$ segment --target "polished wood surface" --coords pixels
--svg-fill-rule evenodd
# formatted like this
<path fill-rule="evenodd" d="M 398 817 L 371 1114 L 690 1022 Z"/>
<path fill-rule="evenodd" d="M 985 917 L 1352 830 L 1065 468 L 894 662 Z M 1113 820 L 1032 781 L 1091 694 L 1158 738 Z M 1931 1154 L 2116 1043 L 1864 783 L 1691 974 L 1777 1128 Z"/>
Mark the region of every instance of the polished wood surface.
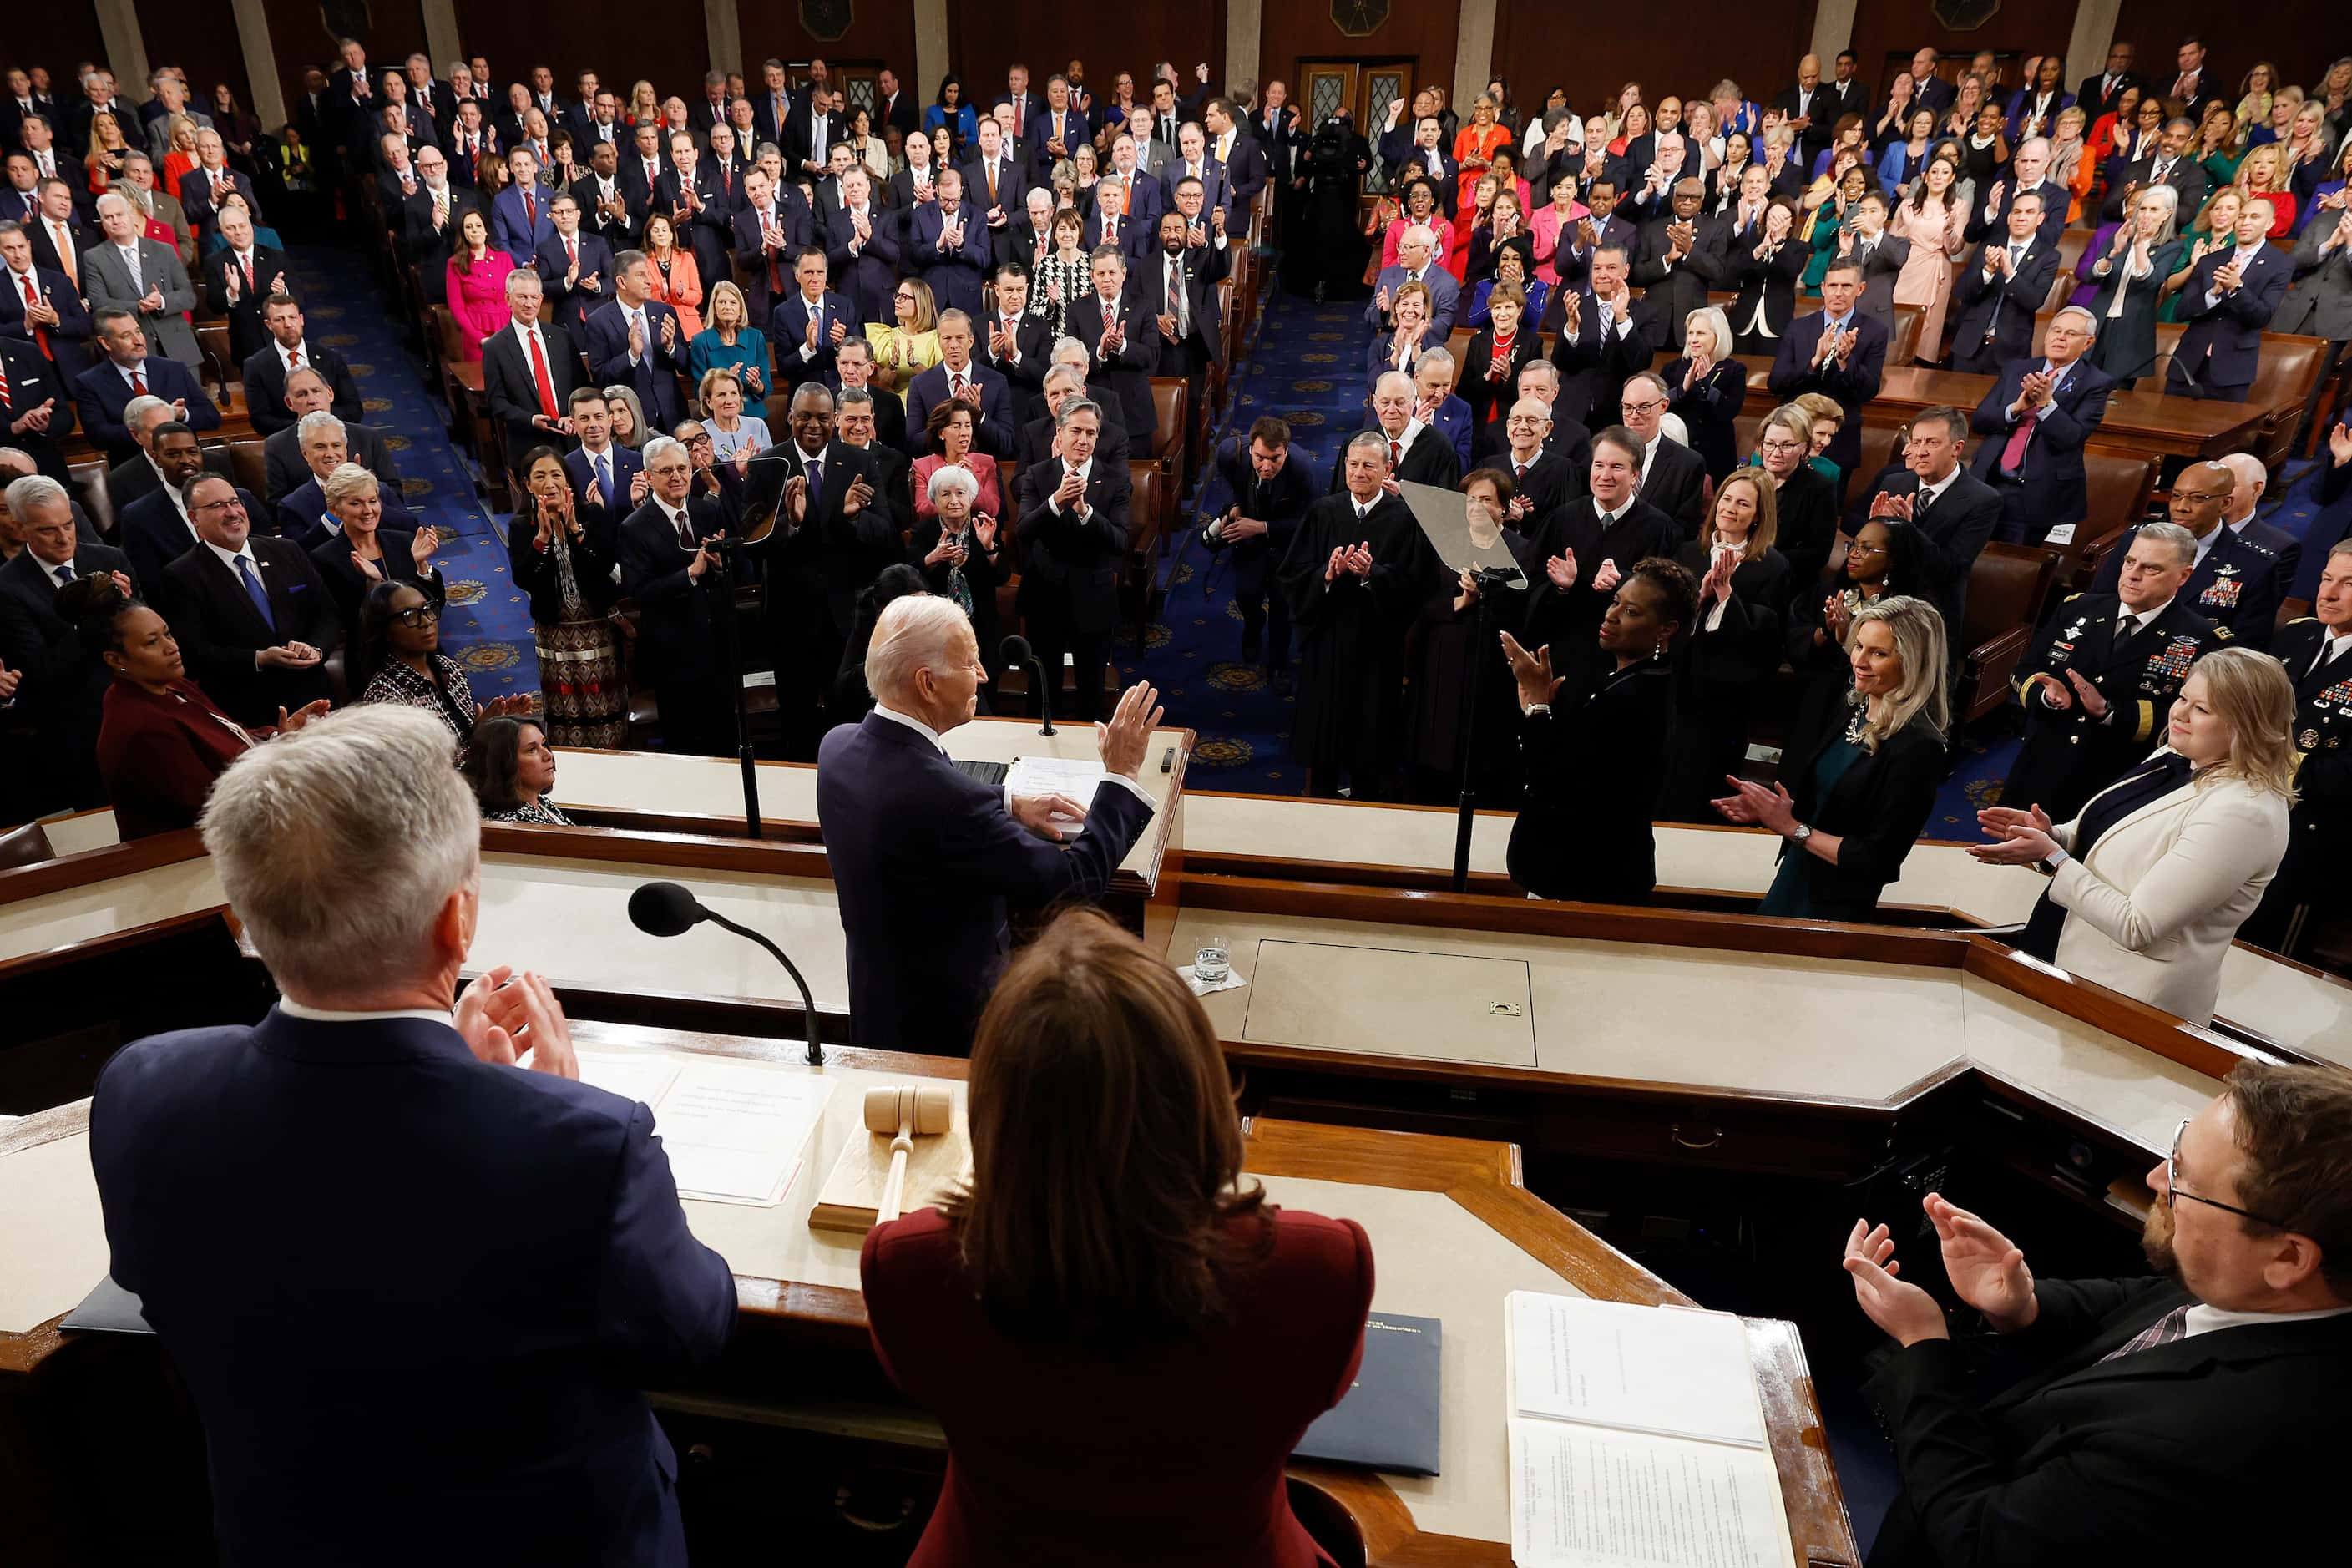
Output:
<path fill-rule="evenodd" d="M 2174 397 L 2155 392 L 2137 390 L 2112 394 L 2107 413 L 2089 443 L 2095 447 L 2154 457 L 2211 458 L 2252 447 L 2255 432 L 2271 411 L 2261 405 Z M 1901 426 L 1929 406 L 1948 405 L 1969 414 L 1992 389 L 1998 379 L 1990 375 L 1906 366 L 1886 369 L 1878 395 L 1864 407 L 1864 423 L 1883 426 Z M 1784 400 L 1771 393 L 1761 374 L 1751 374 L 1743 411 L 1751 415 L 1766 415 Z"/>
<path fill-rule="evenodd" d="M 1246 1169 L 1259 1176 L 1439 1194 L 1578 1292 L 1613 1300 L 1691 1306 L 1690 1300 L 1525 1190 L 1517 1151 L 1506 1144 L 1262 1120 L 1246 1123 Z M 1818 1563 L 1859 1563 L 1801 1345 L 1791 1324 L 1745 1319 L 1793 1540 Z M 1507 1564 L 1507 1541 L 1431 1533 L 1414 1525 L 1412 1506 L 1382 1476 L 1333 1466 L 1300 1465 L 1294 1477 L 1342 1508 L 1368 1543 L 1368 1562 L 1380 1564 Z M 736 1287 L 748 1336 L 780 1350 L 820 1344 L 865 1352 L 867 1327 L 859 1293 L 830 1282 L 739 1274 Z M 576 1032 L 583 1046 L 654 1048 L 771 1062 L 799 1072 L 794 1046 L 774 1041 L 584 1024 Z M 841 1050 L 825 1070 L 960 1080 L 966 1064 L 943 1058 Z M 75 1342 L 50 1321 L 23 1334 L 0 1334 L 0 1373 L 37 1373 L 47 1359 Z M 87 1126 L 86 1102 L 0 1129 L 0 1155 L 77 1134 Z M 1460 1401 L 1493 1425 L 1499 1467 L 1503 1388 L 1448 1390 L 1448 1405 Z M 1492 1519 L 1496 1536 L 1507 1537 L 1507 1520 Z"/>

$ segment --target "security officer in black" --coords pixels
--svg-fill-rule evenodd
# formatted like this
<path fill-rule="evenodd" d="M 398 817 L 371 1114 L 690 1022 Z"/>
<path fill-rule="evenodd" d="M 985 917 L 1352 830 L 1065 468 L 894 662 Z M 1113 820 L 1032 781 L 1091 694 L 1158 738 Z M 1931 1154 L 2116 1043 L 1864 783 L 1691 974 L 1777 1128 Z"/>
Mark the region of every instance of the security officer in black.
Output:
<path fill-rule="evenodd" d="M 2352 539 L 2336 543 L 2326 560 L 2314 602 L 2316 616 L 2296 620 L 2281 631 L 2273 650 L 2296 688 L 2297 706 L 2293 739 L 2297 756 L 2294 782 L 2298 798 L 2290 816 L 2290 840 L 2279 870 L 2239 934 L 2249 942 L 2294 957 L 2307 940 L 2310 910 L 2340 898 L 2352 865 Z"/>
<path fill-rule="evenodd" d="M 2002 789 L 2002 804 L 2021 809 L 2038 805 L 2054 823 L 2072 819 L 2090 797 L 2160 744 L 2169 709 L 2196 658 L 2230 639 L 2230 633 L 2194 610 L 2182 590 L 2193 569 L 2196 540 L 2174 523 L 2151 523 L 2137 531 L 2119 567 L 2117 594 L 2071 595 L 2047 619 L 2013 679 L 2027 721 L 2024 743 Z"/>

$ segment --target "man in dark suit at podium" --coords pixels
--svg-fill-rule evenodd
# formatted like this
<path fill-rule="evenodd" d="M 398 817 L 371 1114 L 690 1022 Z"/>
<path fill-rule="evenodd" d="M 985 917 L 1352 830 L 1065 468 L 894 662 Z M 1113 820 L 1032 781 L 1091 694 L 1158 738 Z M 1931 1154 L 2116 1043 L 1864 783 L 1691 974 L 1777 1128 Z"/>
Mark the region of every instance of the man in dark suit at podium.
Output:
<path fill-rule="evenodd" d="M 116 1282 L 134 1293 L 191 1392 L 205 1428 L 216 1531 L 225 1562 L 404 1563 L 457 1552 L 461 1560 L 597 1562 L 684 1568 L 675 1459 L 640 1391 L 715 1358 L 732 1333 L 737 1296 L 726 1261 L 690 1235 L 647 1107 L 582 1082 L 562 1009 L 543 978 L 497 967 L 458 991 L 478 905 L 478 809 L 452 768 L 447 728 L 415 710 L 379 703 L 332 715 L 248 754 L 219 782 L 205 821 L 205 847 L 283 999 L 258 1024 L 187 1030 L 133 1044 L 107 1064 L 90 1113 L 90 1150 Z"/>
<path fill-rule="evenodd" d="M 2216 1563 L 2247 1559 L 2250 1523 L 2241 1510 L 2203 1506 L 2205 1498 L 2325 1497 L 2335 1483 L 2342 1410 L 2352 1379 L 2352 1077 L 2337 1067 L 2241 1063 L 2220 1096 L 2185 1123 L 2145 1179 L 2154 1194 L 2141 1243 L 2158 1276 L 2067 1281 L 2042 1277 L 2008 1237 L 1932 1193 L 1923 1202 L 1962 1314 L 1955 1323 L 1915 1278 L 1927 1270 L 1925 1254 L 1912 1249 L 1899 1276 L 1886 1270 L 1897 1249 L 1888 1228 L 1856 1221 L 1843 1260 L 1864 1312 L 1893 1339 L 1864 1388 L 1891 1437 L 1902 1484 L 1869 1555 L 1874 1568 L 1927 1568 L 1957 1563 Z"/>
<path fill-rule="evenodd" d="M 1127 689 L 1097 741 L 1105 777 L 1087 803 L 1058 795 L 1019 799 L 962 773 L 950 763 L 941 737 L 972 718 L 985 673 L 969 618 L 948 598 L 914 595 L 891 603 L 876 626 L 864 669 L 877 704 L 859 724 L 837 727 L 824 738 L 818 761 L 818 815 L 847 945 L 852 1037 L 864 1046 L 967 1055 L 979 1016 L 1011 950 L 1007 907 L 1043 908 L 1063 899 L 1098 900 L 1155 809 L 1139 778 L 1160 710 L 1148 683 Z"/>

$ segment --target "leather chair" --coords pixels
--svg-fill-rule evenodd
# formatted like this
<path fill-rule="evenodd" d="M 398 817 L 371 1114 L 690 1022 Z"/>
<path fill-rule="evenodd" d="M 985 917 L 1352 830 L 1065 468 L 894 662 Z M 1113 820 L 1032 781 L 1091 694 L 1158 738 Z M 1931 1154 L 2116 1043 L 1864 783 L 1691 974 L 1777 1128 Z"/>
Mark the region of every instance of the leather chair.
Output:
<path fill-rule="evenodd" d="M 2264 333 L 2256 378 L 2249 393 L 2248 404 L 2266 410 L 2252 449 L 2263 461 L 2275 483 L 2292 449 L 2293 439 L 2328 353 L 2327 339 L 2279 333 Z"/>
<path fill-rule="evenodd" d="M 225 405 L 234 385 L 241 398 L 241 374 L 233 381 L 231 342 L 227 322 L 224 321 L 197 321 L 192 327 L 198 349 Z"/>
<path fill-rule="evenodd" d="M 37 823 L 32 823 L 0 833 L 0 869 L 9 869 L 36 864 L 56 858 L 56 852 L 43 826 Z"/>
<path fill-rule="evenodd" d="M 1133 610 L 1136 645 L 1139 654 L 1142 651 L 1158 595 L 1158 574 L 1154 563 L 1155 545 L 1163 536 L 1161 523 L 1167 491 L 1163 468 L 1156 462 L 1129 458 L 1131 488 L 1129 539 L 1120 571 L 1121 599 Z"/>
<path fill-rule="evenodd" d="M 1152 521 L 1160 535 L 1173 535 L 1175 521 L 1171 513 L 1181 487 L 1188 416 L 1189 385 L 1182 377 L 1151 377 L 1150 383 L 1156 423 L 1150 447 L 1150 456 L 1160 473 L 1160 483 L 1154 494 Z M 1141 518 L 1143 494 L 1139 485 L 1131 516 Z"/>
<path fill-rule="evenodd" d="M 69 487 L 94 525 L 104 537 L 111 539 L 117 536 L 117 521 L 110 489 L 110 467 L 101 456 L 70 462 L 68 470 Z"/>
<path fill-rule="evenodd" d="M 2074 541 L 2061 549 L 2061 580 L 2078 590 L 2087 589 L 2109 552 L 2119 546 L 2124 534 L 2146 518 L 2153 503 L 2162 459 L 2109 452 L 2094 447 L 2084 450 L 2088 516 L 2078 528 Z"/>
<path fill-rule="evenodd" d="M 2011 699 L 2010 679 L 2027 647 L 2058 568 L 2056 551 L 1996 542 L 1986 545 L 1970 570 L 1961 640 L 1964 650 L 1952 702 L 1954 724 L 1965 724 L 2000 708 Z"/>
<path fill-rule="evenodd" d="M 1925 310 L 1923 307 L 1898 305 L 1894 307 L 1895 322 L 1885 363 L 1889 367 L 1908 366 L 1916 356 Z"/>
<path fill-rule="evenodd" d="M 1474 329 L 1456 327 L 1450 333 L 1445 346 L 1454 363 L 1454 387 L 1458 390 L 1468 347 L 1476 334 Z"/>
<path fill-rule="evenodd" d="M 267 462 L 264 438 L 255 435 L 226 441 L 225 447 L 230 468 L 236 482 L 257 496 L 266 495 L 267 486 Z"/>

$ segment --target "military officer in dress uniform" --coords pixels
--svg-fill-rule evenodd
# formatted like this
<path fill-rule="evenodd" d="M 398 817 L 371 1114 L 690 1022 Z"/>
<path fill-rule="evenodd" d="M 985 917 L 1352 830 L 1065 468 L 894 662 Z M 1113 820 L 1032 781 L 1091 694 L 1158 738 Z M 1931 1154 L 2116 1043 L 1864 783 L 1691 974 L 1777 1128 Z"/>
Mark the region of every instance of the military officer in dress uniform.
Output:
<path fill-rule="evenodd" d="M 2285 564 L 2275 552 L 2236 532 L 2221 521 L 2235 509 L 2236 477 L 2227 465 L 2211 462 L 2190 465 L 2176 479 L 2170 500 L 2170 521 L 2188 530 L 2195 542 L 2199 556 L 2182 594 L 2200 614 L 2228 629 L 2243 645 L 2267 650 L 2275 619 L 2288 586 Z M 2090 586 L 2092 595 L 2116 594 L 2123 551 L 2111 552 Z M 2122 542 L 2126 551 L 2134 536 L 2127 533 Z"/>
<path fill-rule="evenodd" d="M 2352 539 L 2336 542 L 2326 558 L 2314 601 L 2315 616 L 2297 619 L 2281 631 L 2273 650 L 2294 684 L 2298 705 L 2292 740 L 2297 755 L 2294 781 L 2298 798 L 2291 816 L 2290 837 L 2284 860 L 2258 908 L 2240 931 L 2242 939 L 2294 958 L 2306 941 L 2310 908 L 2340 895 L 2352 867 Z"/>
<path fill-rule="evenodd" d="M 2196 658 L 2229 640 L 2231 635 L 2196 609 L 2184 591 L 2195 562 L 2196 539 L 2185 529 L 2168 522 L 2142 526 L 2125 552 L 2116 594 L 2072 595 L 2051 614 L 2014 680 L 2025 714 L 2026 738 L 2001 792 L 2002 804 L 2021 809 L 2038 805 L 2056 823 L 2073 818 L 2089 798 L 2162 743 L 2169 708 Z"/>

